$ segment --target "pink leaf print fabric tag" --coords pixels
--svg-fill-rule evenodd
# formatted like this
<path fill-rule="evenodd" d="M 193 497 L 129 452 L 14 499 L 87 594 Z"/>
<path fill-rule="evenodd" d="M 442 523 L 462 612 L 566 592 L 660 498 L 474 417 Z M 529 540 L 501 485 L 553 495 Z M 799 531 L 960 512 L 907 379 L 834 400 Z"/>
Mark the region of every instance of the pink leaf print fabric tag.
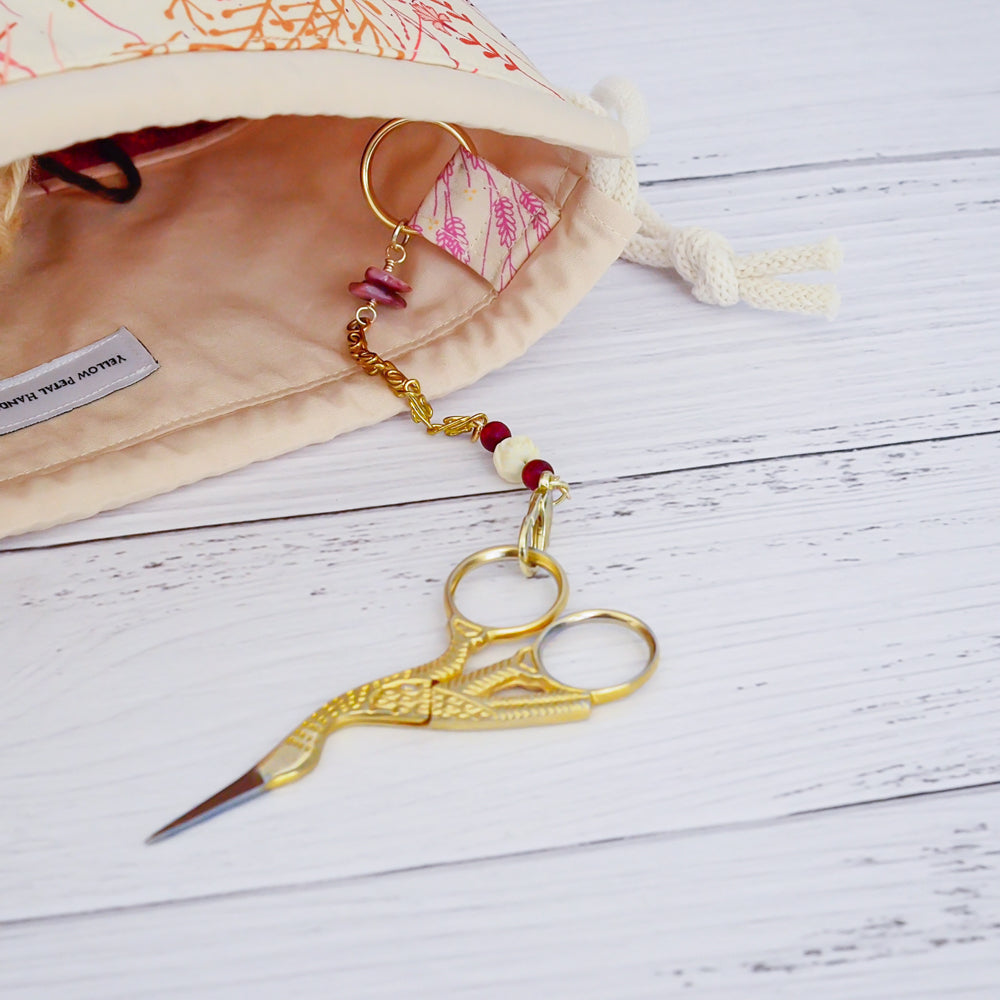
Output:
<path fill-rule="evenodd" d="M 485 159 L 460 149 L 440 173 L 433 187 L 409 221 L 424 237 L 485 278 L 497 291 L 501 291 L 559 220 L 559 211 Z"/>

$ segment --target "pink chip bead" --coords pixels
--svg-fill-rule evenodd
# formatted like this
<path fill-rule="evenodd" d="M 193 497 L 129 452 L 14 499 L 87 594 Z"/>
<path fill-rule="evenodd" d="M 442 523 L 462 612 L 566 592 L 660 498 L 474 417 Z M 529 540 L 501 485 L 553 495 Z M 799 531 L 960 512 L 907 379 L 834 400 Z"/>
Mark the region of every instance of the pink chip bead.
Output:
<path fill-rule="evenodd" d="M 408 293 L 412 291 L 411 286 L 401 280 L 393 274 L 377 267 L 370 267 L 366 270 L 365 277 L 365 281 L 369 283 L 380 285 L 389 290 L 399 293 Z"/>
<path fill-rule="evenodd" d="M 398 309 L 406 308 L 406 302 L 398 293 L 380 285 L 366 281 L 351 283 L 348 287 L 351 294 L 365 301 L 373 301 L 379 304 Z"/>

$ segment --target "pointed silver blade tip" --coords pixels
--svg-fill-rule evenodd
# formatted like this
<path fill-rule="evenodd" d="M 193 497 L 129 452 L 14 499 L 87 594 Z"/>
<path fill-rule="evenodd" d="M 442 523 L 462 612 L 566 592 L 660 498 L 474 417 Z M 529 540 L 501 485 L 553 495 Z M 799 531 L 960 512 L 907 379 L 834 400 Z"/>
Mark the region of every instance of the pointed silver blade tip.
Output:
<path fill-rule="evenodd" d="M 258 771 L 254 768 L 212 796 L 150 835 L 145 841 L 146 844 L 152 844 L 173 836 L 192 826 L 209 819 L 266 791 L 264 780 Z"/>

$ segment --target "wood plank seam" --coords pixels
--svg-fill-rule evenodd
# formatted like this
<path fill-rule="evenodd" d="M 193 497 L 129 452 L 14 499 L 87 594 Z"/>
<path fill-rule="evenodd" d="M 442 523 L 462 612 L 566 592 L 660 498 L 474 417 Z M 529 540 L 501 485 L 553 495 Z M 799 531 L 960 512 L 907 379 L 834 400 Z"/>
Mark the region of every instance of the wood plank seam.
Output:
<path fill-rule="evenodd" d="M 685 184 L 779 175 L 794 175 L 815 171 L 856 167 L 917 164 L 944 162 L 960 162 L 964 160 L 994 158 L 1000 156 L 1000 147 L 987 147 L 976 149 L 963 149 L 884 156 L 869 156 L 756 168 L 735 171 L 672 177 L 639 179 L 639 187 L 649 189 Z M 640 171 L 653 169 L 658 165 L 654 162 L 644 162 L 640 159 L 636 162 Z"/>
<path fill-rule="evenodd" d="M 517 494 L 520 490 L 497 488 L 476 493 L 465 493 L 381 504 L 375 503 L 363 508 L 352 508 L 216 522 L 126 534 L 35 545 L 28 549 L 5 549 L 0 539 L 0 556 L 19 551 L 40 551 L 137 538 L 181 534 L 197 531 L 302 521 L 312 518 L 327 518 L 373 511 L 403 510 L 460 500 L 481 500 Z M 574 480 L 571 484 L 574 488 L 654 480 L 658 477 L 705 471 L 717 471 L 745 466 L 766 465 L 770 463 L 831 456 L 883 451 L 887 449 L 1000 436 L 1000 431 L 977 431 L 966 433 L 947 434 L 812 451 L 792 452 L 677 467 L 653 472 L 645 472 L 606 478 L 591 477 L 584 480 Z"/>
<path fill-rule="evenodd" d="M 513 851 L 372 871 L 364 873 L 250 887 L 243 889 L 177 897 L 169 899 L 12 919 L 0 919 L 0 929 L 12 929 L 62 923 L 83 918 L 155 911 L 190 905 L 242 899 L 267 897 L 342 885 L 353 885 L 427 872 L 460 870 L 503 862 L 592 853 L 643 844 L 660 844 L 729 833 L 780 829 L 834 812 L 855 813 L 875 808 L 892 807 L 914 799 L 970 799 L 1000 791 L 1000 781 L 898 796 L 790 813 L 784 816 L 717 824 L 666 831 L 657 831 L 571 843 L 550 847 Z"/>

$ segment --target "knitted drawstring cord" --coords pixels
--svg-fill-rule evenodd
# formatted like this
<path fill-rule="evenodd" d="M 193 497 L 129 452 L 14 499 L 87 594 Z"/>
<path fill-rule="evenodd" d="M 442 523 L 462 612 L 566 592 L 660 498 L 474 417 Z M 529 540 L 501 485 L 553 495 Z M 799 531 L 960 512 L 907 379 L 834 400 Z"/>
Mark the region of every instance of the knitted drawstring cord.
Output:
<path fill-rule="evenodd" d="M 781 276 L 817 270 L 836 271 L 843 259 L 839 243 L 832 237 L 818 244 L 786 248 L 738 256 L 724 236 L 700 227 L 672 227 L 640 196 L 636 165 L 631 157 L 618 158 L 592 158 L 587 177 L 601 191 L 634 213 L 640 221 L 640 229 L 623 250 L 622 258 L 652 267 L 674 270 L 691 285 L 695 298 L 711 305 L 728 306 L 743 301 L 757 308 L 833 317 L 840 303 L 837 289 L 832 284 L 808 284 L 776 280 Z M 572 102 L 592 112 L 615 118 L 624 126 L 633 149 L 649 136 L 643 98 L 629 80 L 613 77 L 600 81 L 590 97 L 566 92 L 565 96 Z"/>

